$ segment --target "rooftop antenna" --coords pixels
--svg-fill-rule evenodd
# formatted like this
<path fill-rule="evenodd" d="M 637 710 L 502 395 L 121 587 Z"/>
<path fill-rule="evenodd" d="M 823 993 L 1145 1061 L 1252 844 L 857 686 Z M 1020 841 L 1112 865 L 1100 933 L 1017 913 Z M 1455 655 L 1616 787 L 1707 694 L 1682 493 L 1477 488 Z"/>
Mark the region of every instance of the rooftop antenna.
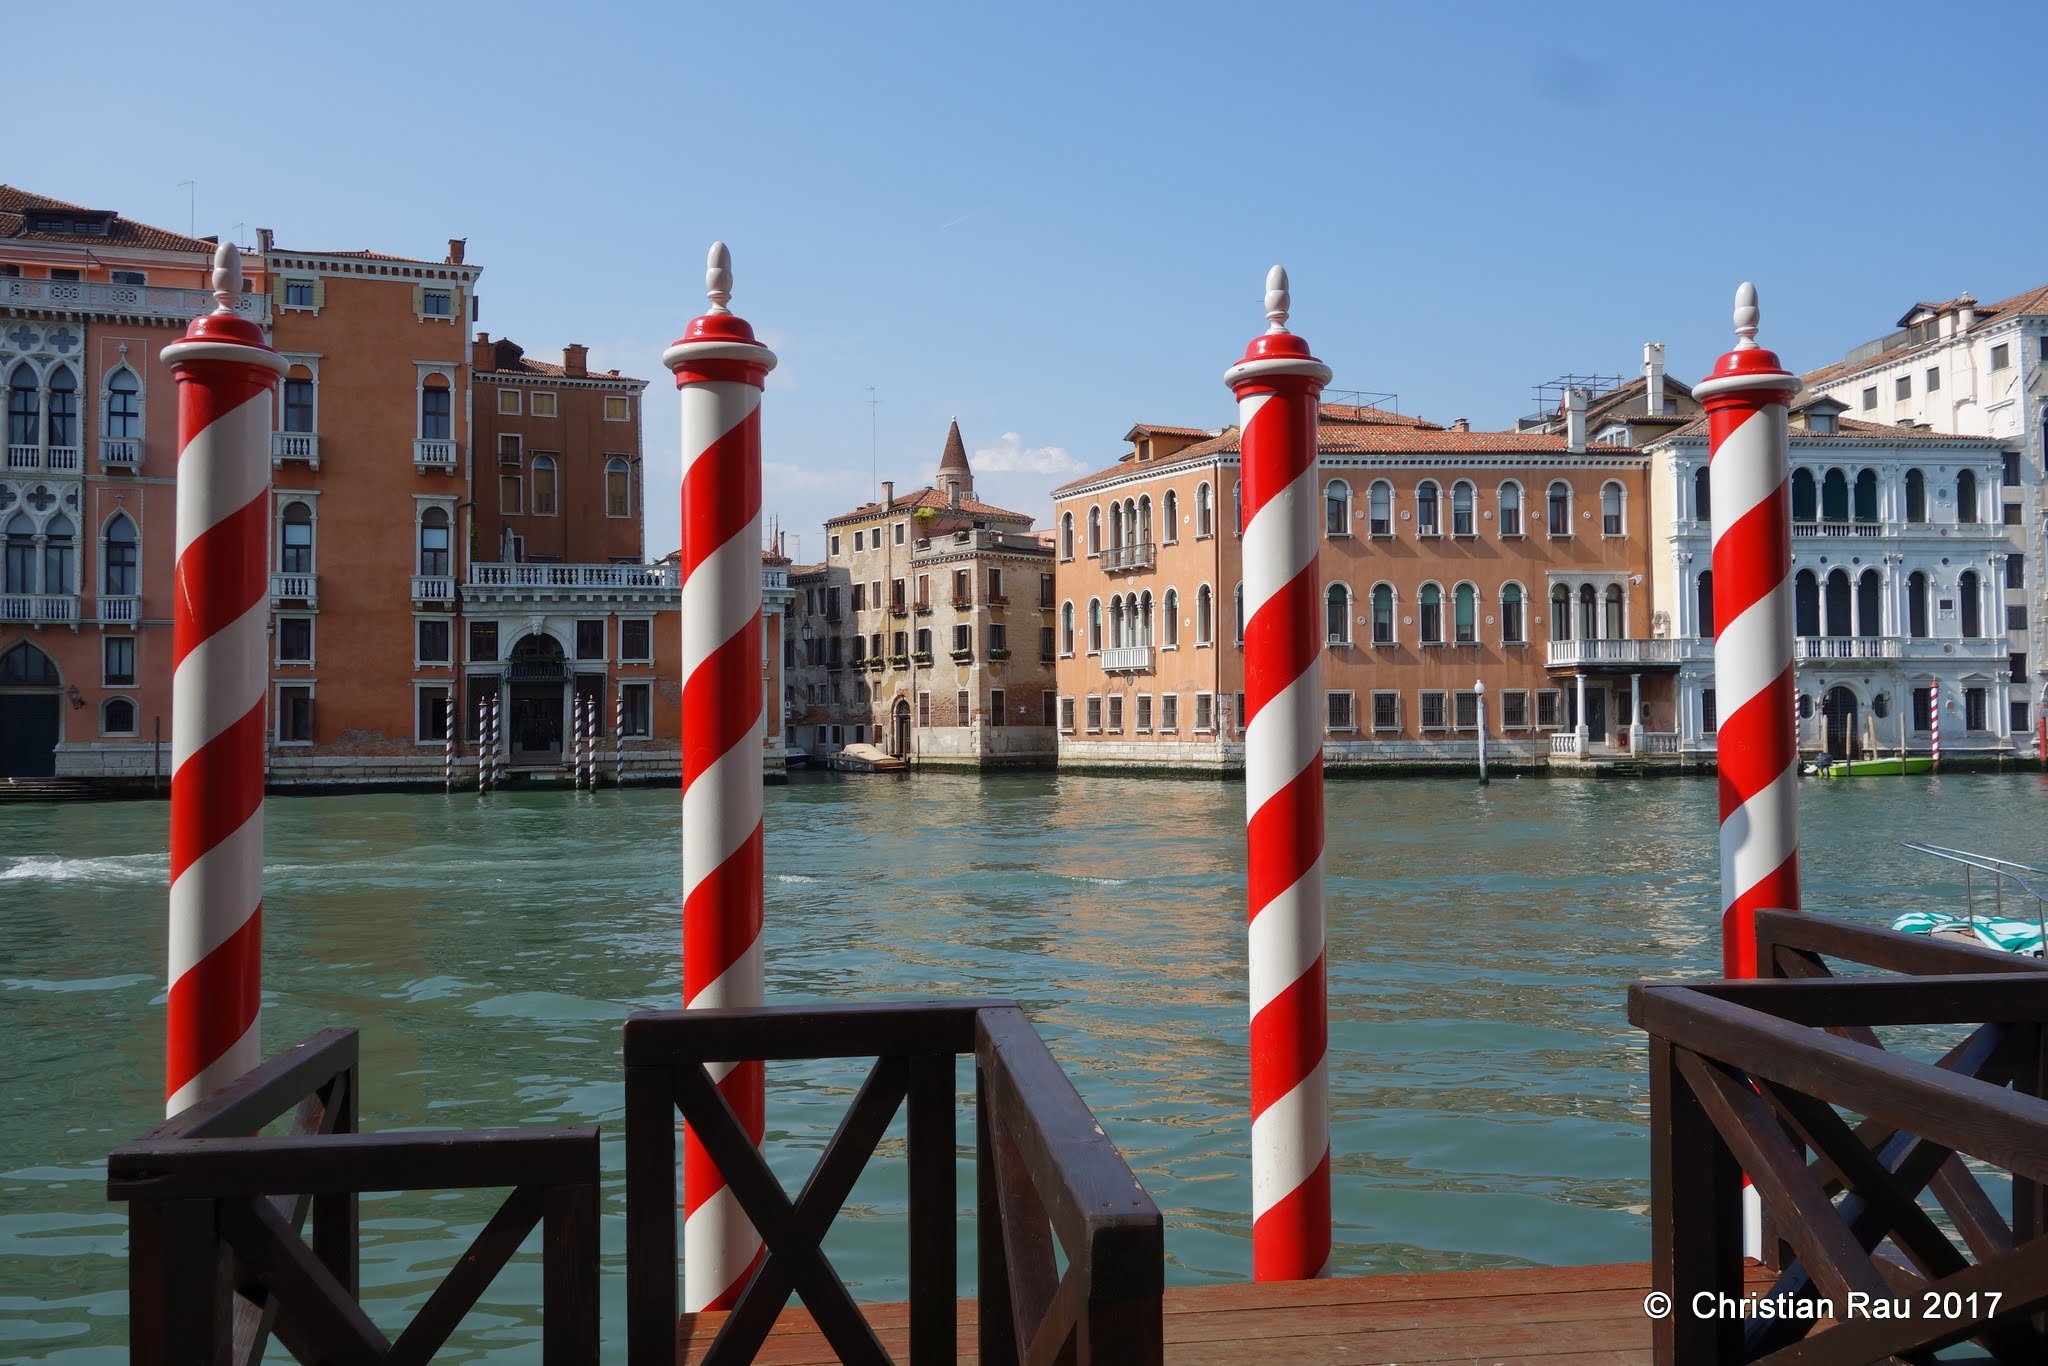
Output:
<path fill-rule="evenodd" d="M 179 187 L 187 189 L 188 193 L 188 236 L 196 236 L 196 180 L 189 179 L 178 182 Z"/>

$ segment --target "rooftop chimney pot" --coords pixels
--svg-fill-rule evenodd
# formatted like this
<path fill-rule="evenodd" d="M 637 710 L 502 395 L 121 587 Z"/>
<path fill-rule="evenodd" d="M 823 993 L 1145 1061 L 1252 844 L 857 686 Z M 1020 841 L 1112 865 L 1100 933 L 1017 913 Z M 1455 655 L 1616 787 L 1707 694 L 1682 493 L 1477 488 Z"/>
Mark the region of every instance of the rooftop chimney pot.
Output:
<path fill-rule="evenodd" d="M 457 265 L 464 264 L 466 245 L 466 239 L 449 238 L 446 264 Z"/>
<path fill-rule="evenodd" d="M 569 376 L 587 376 L 587 358 L 588 346 L 581 344 L 569 344 L 564 347 L 563 361 L 564 370 Z"/>
<path fill-rule="evenodd" d="M 1588 393 L 1585 388 L 1574 386 L 1567 391 L 1566 403 L 1567 417 L 1567 450 L 1573 453 L 1583 453 L 1586 447 L 1586 422 Z"/>
<path fill-rule="evenodd" d="M 1450 431 L 1461 433 L 1469 433 L 1471 429 L 1469 419 L 1464 417 L 1459 417 L 1454 419 L 1450 426 Z"/>
<path fill-rule="evenodd" d="M 1650 416 L 1662 416 L 1665 411 L 1665 346 L 1659 342 L 1645 342 L 1643 350 L 1643 366 L 1646 384 L 1646 414 Z"/>
<path fill-rule="evenodd" d="M 274 234 L 272 229 L 259 227 L 256 231 L 258 252 L 266 256 L 272 252 L 274 240 Z"/>

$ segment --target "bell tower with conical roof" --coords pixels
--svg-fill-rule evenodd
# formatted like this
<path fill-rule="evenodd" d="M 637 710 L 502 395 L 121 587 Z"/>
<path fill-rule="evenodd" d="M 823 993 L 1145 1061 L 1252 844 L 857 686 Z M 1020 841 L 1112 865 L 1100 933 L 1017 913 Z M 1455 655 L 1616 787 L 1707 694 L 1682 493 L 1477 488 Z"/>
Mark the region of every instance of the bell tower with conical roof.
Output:
<path fill-rule="evenodd" d="M 973 477 L 956 418 L 951 422 L 943 453 L 937 470 L 936 489 L 948 497 L 949 502 L 974 497 Z"/>

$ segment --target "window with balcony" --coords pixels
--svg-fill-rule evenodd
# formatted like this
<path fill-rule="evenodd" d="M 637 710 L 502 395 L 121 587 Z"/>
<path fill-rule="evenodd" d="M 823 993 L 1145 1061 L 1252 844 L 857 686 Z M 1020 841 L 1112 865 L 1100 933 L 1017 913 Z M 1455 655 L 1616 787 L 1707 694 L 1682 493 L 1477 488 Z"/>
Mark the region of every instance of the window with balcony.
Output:
<path fill-rule="evenodd" d="M 1878 477 L 1874 470 L 1866 468 L 1858 472 L 1854 483 L 1851 509 L 1853 521 L 1860 524 L 1875 524 L 1879 519 L 1879 500 Z"/>
<path fill-rule="evenodd" d="M 280 664 L 311 664 L 314 658 L 314 618 L 302 616 L 291 617 L 281 616 L 277 620 L 277 659 Z"/>
<path fill-rule="evenodd" d="M 442 618 L 423 618 L 416 621 L 416 663 L 422 665 L 444 665 L 451 663 L 451 622 Z"/>
<path fill-rule="evenodd" d="M 103 552 L 103 594 L 112 597 L 137 596 L 139 583 L 137 534 L 134 524 L 125 513 L 117 513 L 107 525 Z"/>
<path fill-rule="evenodd" d="M 421 515 L 418 533 L 419 540 L 418 573 L 424 576 L 447 576 L 451 574 L 451 537 L 450 514 L 443 507 L 429 507 Z"/>
<path fill-rule="evenodd" d="M 536 453 L 531 464 L 532 494 L 532 511 L 535 515 L 552 516 L 558 513 L 557 482 L 557 467 L 555 458 L 550 454 Z"/>
<path fill-rule="evenodd" d="M 1099 506 L 1089 508 L 1087 524 L 1087 555 L 1092 556 L 1100 555 L 1102 546 L 1102 512 Z"/>
<path fill-rule="evenodd" d="M 1523 644 L 1527 643 L 1525 612 L 1525 591 L 1519 583 L 1511 582 L 1503 586 L 1501 597 L 1501 638 L 1503 644 Z"/>
<path fill-rule="evenodd" d="M 10 448 L 39 448 L 42 442 L 40 388 L 35 370 L 24 360 L 16 365 L 10 375 L 8 387 L 8 430 L 7 443 Z"/>
<path fill-rule="evenodd" d="M 1561 583 L 1553 585 L 1551 592 L 1550 611 L 1552 641 L 1567 642 L 1572 639 L 1572 596 L 1569 586 Z"/>
<path fill-rule="evenodd" d="M 47 445 L 52 448 L 72 448 L 78 445 L 79 437 L 77 381 L 69 366 L 59 365 L 48 378 Z"/>
<path fill-rule="evenodd" d="M 1925 475 L 1919 468 L 1912 468 L 1905 472 L 1905 520 L 1910 523 L 1923 523 L 1927 521 L 1927 503 Z"/>
<path fill-rule="evenodd" d="M 281 392 L 281 430 L 288 433 L 309 434 L 315 430 L 315 385 L 310 377 L 291 377 L 284 380 Z"/>
<path fill-rule="evenodd" d="M 426 376 L 420 392 L 420 438 L 427 440 L 449 440 L 452 436 L 452 391 L 445 376 L 435 374 Z"/>
<path fill-rule="evenodd" d="M 1437 536 L 1442 532 L 1439 517 L 1439 487 L 1434 480 L 1423 480 L 1416 488 L 1415 526 L 1417 536 Z"/>
<path fill-rule="evenodd" d="M 105 636 L 102 640 L 103 667 L 102 672 L 102 685 L 110 687 L 129 687 L 135 684 L 135 639 L 130 636 Z"/>
<path fill-rule="evenodd" d="M 48 594 L 68 594 L 76 591 L 75 568 L 74 526 L 66 515 L 59 513 L 48 521 L 42 529 L 44 540 L 41 562 L 42 574 L 40 583 L 32 590 Z M 11 523 L 9 539 L 10 559 L 15 538 Z M 16 522 L 23 520 L 18 514 Z"/>
<path fill-rule="evenodd" d="M 1851 509 L 1848 478 L 1843 470 L 1836 468 L 1827 470 L 1821 481 L 1820 501 L 1821 505 L 1820 514 L 1823 522 L 1841 523 L 1850 520 Z"/>
<path fill-rule="evenodd" d="M 1325 491 L 1325 530 L 1328 537 L 1350 537 L 1351 503 L 1351 492 L 1348 484 L 1342 480 L 1333 479 L 1327 485 Z"/>
<path fill-rule="evenodd" d="M 1803 467 L 1793 469 L 1790 478 L 1791 513 L 1794 523 L 1812 523 L 1818 521 L 1820 516 L 1817 487 L 1812 471 Z"/>
<path fill-rule="evenodd" d="M 607 460 L 604 476 L 606 515 L 610 517 L 629 517 L 631 513 L 631 493 L 628 462 L 622 457 L 614 457 Z"/>
<path fill-rule="evenodd" d="M 1383 582 L 1373 587 L 1371 599 L 1371 641 L 1376 646 L 1392 645 L 1396 641 L 1394 603 L 1394 591 L 1391 585 Z"/>
<path fill-rule="evenodd" d="M 142 436 L 141 417 L 140 382 L 133 371 L 122 365 L 108 378 L 103 435 L 111 439 L 133 440 Z"/>
<path fill-rule="evenodd" d="M 1627 634 L 1625 620 L 1625 597 L 1623 589 L 1619 585 L 1611 584 L 1606 590 L 1604 597 L 1603 637 L 1612 640 L 1626 639 Z"/>
<path fill-rule="evenodd" d="M 605 621 L 601 619 L 581 619 L 575 623 L 575 658 L 580 661 L 599 661 L 605 658 Z"/>

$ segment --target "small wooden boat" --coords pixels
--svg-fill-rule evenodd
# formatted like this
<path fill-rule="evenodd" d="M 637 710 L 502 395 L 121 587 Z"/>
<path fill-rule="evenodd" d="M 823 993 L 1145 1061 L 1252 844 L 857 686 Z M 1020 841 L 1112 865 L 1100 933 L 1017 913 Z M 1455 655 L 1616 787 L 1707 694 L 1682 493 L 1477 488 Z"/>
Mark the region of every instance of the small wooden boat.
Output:
<path fill-rule="evenodd" d="M 876 746 L 860 743 L 849 745 L 832 756 L 831 767 L 842 772 L 869 773 L 890 773 L 904 771 L 908 766 L 904 759 L 887 753 Z"/>
<path fill-rule="evenodd" d="M 1823 756 L 1803 766 L 1802 772 L 1809 776 L 1835 777 L 1894 776 L 1905 774 L 1925 774 L 1933 771 L 1933 759 L 1925 755 L 1860 758 L 1848 760 L 1831 759 Z"/>

